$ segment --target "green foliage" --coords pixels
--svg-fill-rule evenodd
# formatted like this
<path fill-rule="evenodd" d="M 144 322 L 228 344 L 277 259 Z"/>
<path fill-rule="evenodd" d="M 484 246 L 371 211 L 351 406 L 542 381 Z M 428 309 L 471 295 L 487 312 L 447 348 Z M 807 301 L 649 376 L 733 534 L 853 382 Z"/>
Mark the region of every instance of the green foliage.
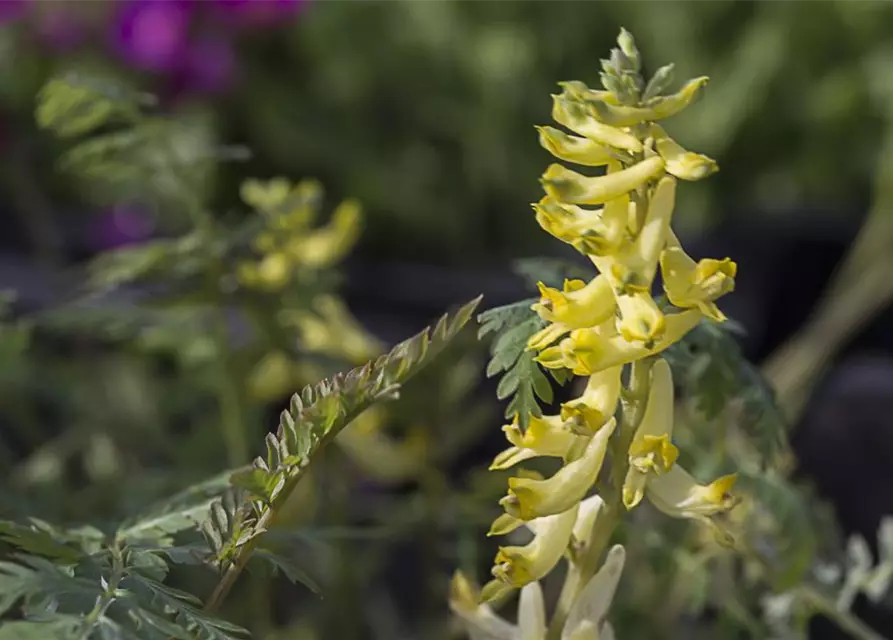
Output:
<path fill-rule="evenodd" d="M 141 107 L 150 100 L 146 96 L 137 95 L 111 80 L 69 73 L 49 80 L 38 95 L 36 112 L 37 124 L 64 139 L 93 136 L 77 143 L 64 154 L 59 162 L 61 169 L 77 178 L 78 183 L 94 203 L 110 205 L 134 200 L 146 204 L 178 207 L 189 206 L 208 188 L 215 163 L 231 155 L 215 148 L 212 132 L 207 121 L 192 115 L 157 117 L 144 114 Z"/>
<path fill-rule="evenodd" d="M 733 335 L 736 330 L 733 321 L 717 324 L 704 320 L 680 341 L 666 350 L 664 356 L 674 369 L 674 378 L 682 387 L 686 396 L 693 400 L 702 418 L 707 422 L 714 421 L 733 404 L 740 403 L 741 414 L 737 423 L 758 452 L 761 464 L 768 464 L 786 448 L 786 424 L 776 403 L 773 394 L 757 368 L 742 356 L 740 348 Z"/>
<path fill-rule="evenodd" d="M 543 413 L 536 398 L 548 403 L 553 401 L 553 393 L 550 382 L 534 358 L 535 353 L 526 349 L 528 339 L 546 325 L 530 308 L 535 299 L 529 299 L 485 311 L 477 317 L 481 325 L 478 335 L 479 339 L 491 334 L 495 337 L 490 347 L 491 357 L 485 373 L 490 377 L 502 374 L 497 390 L 498 399 L 511 398 L 505 410 L 505 418 L 510 419 L 517 417 L 520 424 L 526 428 L 531 415 L 538 417 Z"/>

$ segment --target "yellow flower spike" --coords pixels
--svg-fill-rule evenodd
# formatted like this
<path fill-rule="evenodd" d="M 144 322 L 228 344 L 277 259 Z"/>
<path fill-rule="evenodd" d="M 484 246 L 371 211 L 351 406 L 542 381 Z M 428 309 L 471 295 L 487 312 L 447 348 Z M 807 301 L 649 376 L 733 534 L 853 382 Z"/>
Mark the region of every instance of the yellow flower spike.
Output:
<path fill-rule="evenodd" d="M 675 205 L 676 179 L 665 175 L 658 183 L 653 191 L 642 227 L 635 239 L 621 254 L 604 258 L 589 256 L 601 273 L 609 274 L 617 293 L 637 292 L 649 293 L 657 268 L 661 253 L 671 233 L 670 225 Z"/>
<path fill-rule="evenodd" d="M 619 197 L 641 186 L 651 179 L 659 175 L 664 169 L 664 160 L 659 156 L 652 156 L 628 168 L 617 171 L 610 171 L 604 176 L 588 177 L 568 169 L 556 163 L 549 166 L 541 179 L 544 189 L 548 195 L 564 203 L 579 204 L 600 204 Z"/>
<path fill-rule="evenodd" d="M 583 500 L 580 504 L 577 519 L 573 531 L 573 537 L 575 541 L 582 544 L 590 540 L 591 534 L 596 521 L 604 506 L 604 501 L 599 495 L 595 494 Z"/>
<path fill-rule="evenodd" d="M 617 127 L 628 127 L 639 123 L 665 119 L 677 114 L 698 99 L 709 81 L 708 77 L 699 77 L 688 82 L 677 93 L 667 96 L 660 96 L 649 100 L 641 106 L 628 106 L 611 104 L 605 101 L 594 100 L 590 103 L 594 113 L 599 120 L 605 124 Z"/>
<path fill-rule="evenodd" d="M 574 331 L 557 345 L 542 350 L 536 359 L 544 368 L 567 368 L 577 375 L 591 375 L 607 368 L 629 363 L 659 353 L 680 339 L 698 324 L 703 316 L 698 310 L 688 310 L 683 312 L 665 315 L 665 329 L 660 338 L 651 345 L 628 341 L 620 335 L 605 336 L 599 329 L 580 329 Z"/>
<path fill-rule="evenodd" d="M 614 415 L 620 392 L 622 367 L 609 368 L 591 375 L 584 391 L 579 397 L 562 404 L 560 415 L 563 420 L 568 423 L 568 427 L 578 433 L 590 435 Z"/>
<path fill-rule="evenodd" d="M 371 335 L 354 319 L 346 305 L 336 297 L 329 295 L 323 295 L 314 300 L 313 305 L 315 313 L 304 311 L 284 313 L 282 317 L 284 322 L 296 328 L 299 334 L 302 346 L 312 352 L 347 358 L 351 361 L 359 364 L 373 358 L 382 351 L 383 345 Z"/>
<path fill-rule="evenodd" d="M 621 129 L 604 124 L 598 121 L 591 108 L 586 103 L 574 100 L 562 95 L 552 95 L 553 100 L 552 119 L 578 134 L 604 145 L 632 153 L 640 153 L 643 149 L 642 142 L 633 135 Z"/>
<path fill-rule="evenodd" d="M 592 210 L 573 205 L 561 203 L 549 196 L 545 196 L 541 201 L 532 205 L 536 213 L 536 220 L 544 230 L 559 239 L 571 245 L 583 254 L 600 256 L 615 252 L 625 238 L 629 206 L 629 194 L 624 194 L 619 197 L 606 203 L 603 208 Z"/>
<path fill-rule="evenodd" d="M 544 640 L 546 636 L 546 618 L 544 600 L 542 590 L 537 580 L 526 585 L 521 589 L 518 607 L 518 618 L 519 640 Z"/>
<path fill-rule="evenodd" d="M 650 385 L 644 414 L 629 449 L 629 467 L 622 491 L 623 502 L 627 509 L 635 507 L 643 498 L 647 483 L 651 478 L 670 471 L 678 456 L 678 450 L 671 442 L 675 409 L 672 373 L 667 361 L 661 358 L 653 364 L 650 373 Z"/>
<path fill-rule="evenodd" d="M 706 316 L 718 322 L 726 321 L 726 317 L 719 309 L 713 301 L 734 290 L 737 265 L 729 257 L 721 260 L 703 259 L 697 263 L 691 259 L 680 245 L 675 235 L 671 234 L 668 243 L 661 256 L 660 263 L 664 290 L 672 304 L 681 308 L 697 308 Z"/>
<path fill-rule="evenodd" d="M 515 640 L 518 630 L 516 626 L 509 623 L 494 613 L 489 605 L 481 603 L 481 592 L 468 579 L 462 572 L 458 571 L 453 576 L 450 584 L 449 599 L 449 605 L 451 610 L 459 619 L 472 638 L 485 638 L 489 640 Z"/>
<path fill-rule="evenodd" d="M 493 579 L 482 587 L 480 598 L 480 602 L 484 604 L 503 599 L 514 591 L 515 587 L 511 586 L 500 579 Z M 516 636 L 512 635 L 510 640 L 514 640 Z"/>
<path fill-rule="evenodd" d="M 652 125 L 651 131 L 655 142 L 655 148 L 659 155 L 666 162 L 666 171 L 678 178 L 690 181 L 700 180 L 711 175 L 719 170 L 717 163 L 706 155 L 694 153 L 686 150 L 667 135 L 665 131 L 657 125 Z"/>
<path fill-rule="evenodd" d="M 509 479 L 509 494 L 500 501 L 508 514 L 526 521 L 563 512 L 579 503 L 595 482 L 602 465 L 610 438 L 616 427 L 616 420 L 612 417 L 589 441 L 581 457 L 567 464 L 546 480 L 533 480 L 525 478 L 515 477 Z"/>
<path fill-rule="evenodd" d="M 606 621 L 606 617 L 615 596 L 624 567 L 626 555 L 624 546 L 617 544 L 608 551 L 603 565 L 582 590 L 570 610 L 561 634 L 561 640 L 592 638 L 600 640 L 614 635 Z M 588 635 L 580 633 L 581 629 L 593 629 Z"/>
<path fill-rule="evenodd" d="M 353 200 L 348 200 L 339 205 L 336 209 L 329 224 L 304 235 L 291 238 L 287 245 L 289 253 L 298 264 L 313 268 L 324 268 L 338 262 L 352 249 L 359 237 L 360 229 L 361 209 L 359 203 Z"/>
<path fill-rule="evenodd" d="M 620 104 L 619 100 L 615 94 L 609 91 L 591 89 L 584 83 L 580 81 L 566 81 L 557 83 L 564 90 L 564 94 L 573 100 L 586 102 L 591 101 L 600 101 L 612 104 Z"/>
<path fill-rule="evenodd" d="M 280 252 L 276 252 L 265 255 L 257 265 L 256 271 L 258 284 L 268 290 L 276 291 L 281 289 L 287 285 L 291 277 L 292 266 L 289 261 L 288 256 Z"/>
<path fill-rule="evenodd" d="M 739 502 L 739 498 L 729 493 L 736 480 L 737 473 L 720 477 L 708 485 L 701 485 L 686 471 L 678 465 L 674 465 L 667 473 L 653 478 L 647 484 L 646 495 L 651 503 L 659 510 L 668 515 L 678 518 L 704 519 L 731 509 Z"/>
<path fill-rule="evenodd" d="M 618 323 L 618 330 L 623 338 L 628 341 L 639 341 L 649 345 L 654 343 L 663 333 L 665 329 L 665 316 L 649 293 L 636 291 L 629 294 L 619 294 L 616 299 L 620 311 L 621 317 Z"/>
<path fill-rule="evenodd" d="M 504 535 L 510 533 L 525 524 L 525 522 L 506 513 L 503 513 L 495 519 L 486 535 L 489 537 L 491 536 Z"/>
<path fill-rule="evenodd" d="M 542 578 L 550 572 L 562 558 L 569 545 L 578 509 L 577 503 L 565 511 L 541 518 L 535 524 L 535 535 L 533 540 L 525 546 L 514 546 L 500 547 L 495 559 L 492 573 L 496 579 L 514 588 L 519 588 L 529 583 Z"/>
<path fill-rule="evenodd" d="M 530 307 L 545 321 L 566 326 L 568 330 L 592 326 L 603 322 L 614 314 L 614 298 L 610 282 L 604 276 L 597 276 L 587 284 L 580 280 L 566 280 L 562 291 L 548 287 L 539 281 L 540 300 Z"/>
<path fill-rule="evenodd" d="M 522 432 L 516 416 L 512 424 L 503 426 L 502 430 L 513 446 L 498 454 L 491 465 L 489 470 L 502 470 L 528 459 L 541 456 L 558 457 L 564 457 L 578 436 L 564 426 L 564 422 L 560 416 L 550 416 L 538 417 L 530 415 L 528 428 Z"/>
<path fill-rule="evenodd" d="M 607 164 L 613 157 L 609 148 L 588 138 L 571 136 L 558 129 L 548 126 L 535 127 L 539 133 L 540 145 L 557 158 L 585 166 L 601 166 Z"/>

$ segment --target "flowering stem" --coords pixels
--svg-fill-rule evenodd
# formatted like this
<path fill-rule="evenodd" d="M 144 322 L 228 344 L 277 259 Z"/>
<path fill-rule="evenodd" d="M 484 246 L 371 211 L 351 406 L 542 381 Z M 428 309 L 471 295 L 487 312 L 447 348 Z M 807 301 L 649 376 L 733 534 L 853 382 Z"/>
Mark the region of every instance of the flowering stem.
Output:
<path fill-rule="evenodd" d="M 624 395 L 619 429 L 612 446 L 610 481 L 599 493 L 605 502 L 595 522 L 584 554 L 578 561 L 570 564 L 548 632 L 548 640 L 559 640 L 569 612 L 582 590 L 599 569 L 606 548 L 625 511 L 622 499 L 622 489 L 629 465 L 627 453 L 633 437 L 643 417 L 649 389 L 650 360 L 641 360 L 631 364 L 629 383 Z"/>

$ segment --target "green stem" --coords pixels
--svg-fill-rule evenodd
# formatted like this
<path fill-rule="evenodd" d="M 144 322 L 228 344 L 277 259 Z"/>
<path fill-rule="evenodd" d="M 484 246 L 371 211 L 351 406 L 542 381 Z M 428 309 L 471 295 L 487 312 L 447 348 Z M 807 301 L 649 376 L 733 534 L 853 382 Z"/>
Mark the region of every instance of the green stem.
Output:
<path fill-rule="evenodd" d="M 599 492 L 605 503 L 597 518 L 582 557 L 576 562 L 570 563 L 554 614 L 547 635 L 548 640 L 560 640 L 567 617 L 581 591 L 599 569 L 605 551 L 617 526 L 626 510 L 622 501 L 622 489 L 628 468 L 628 450 L 633 437 L 642 419 L 648 396 L 650 361 L 644 360 L 631 364 L 629 385 L 622 403 L 621 421 L 611 449 L 611 471 L 608 484 L 604 491 Z"/>
<path fill-rule="evenodd" d="M 846 610 L 839 609 L 834 602 L 822 594 L 809 587 L 802 587 L 799 592 L 800 597 L 816 612 L 830 619 L 841 629 L 857 640 L 885 640 L 883 636 L 877 633 L 863 622 Z"/>
<path fill-rule="evenodd" d="M 124 576 L 125 569 L 122 555 L 116 541 L 109 550 L 112 558 L 112 570 L 103 592 L 97 599 L 92 609 L 84 618 L 78 634 L 78 640 L 88 640 L 97 625 L 116 598 L 119 585 Z"/>

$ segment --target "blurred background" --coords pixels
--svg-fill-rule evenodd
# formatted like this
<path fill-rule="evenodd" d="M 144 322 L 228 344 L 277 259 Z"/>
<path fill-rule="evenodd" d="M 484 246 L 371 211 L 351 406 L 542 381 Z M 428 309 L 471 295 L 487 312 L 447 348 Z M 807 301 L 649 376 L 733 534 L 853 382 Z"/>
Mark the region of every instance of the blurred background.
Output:
<path fill-rule="evenodd" d="M 841 529 L 873 538 L 882 514 L 893 512 L 893 320 L 889 310 L 893 207 L 893 2 L 551 2 L 148 0 L 2 0 L 0 10 L 0 289 L 16 292 L 7 310 L 0 382 L 0 461 L 3 513 L 74 522 L 115 517 L 255 454 L 297 383 L 355 364 L 420 329 L 445 309 L 483 292 L 485 308 L 531 296 L 530 285 L 511 263 L 531 255 L 578 259 L 537 227 L 529 205 L 540 197 L 538 178 L 551 159 L 537 144 L 533 125 L 548 123 L 556 81 L 578 79 L 596 87 L 600 63 L 623 25 L 635 35 L 648 72 L 674 61 L 677 80 L 710 75 L 706 97 L 666 126 L 683 145 L 716 158 L 722 171 L 707 181 L 681 186 L 674 224 L 692 256 L 734 257 L 740 280 L 723 309 L 747 331 L 740 341 L 746 357 L 765 366 L 784 403 L 791 399 L 797 467 L 833 505 Z M 295 587 L 232 614 L 268 638 L 446 638 L 446 583 L 459 564 L 481 577 L 494 548 L 485 537 L 504 478 L 486 478 L 486 463 L 503 446 L 494 385 L 482 377 L 487 355 L 470 335 L 386 415 L 367 419 L 382 448 L 378 462 L 346 439 L 297 507 L 304 555 L 319 561 L 326 600 Z M 155 99 L 145 107 L 186 127 L 175 142 L 201 146 L 216 159 L 190 186 L 222 235 L 258 217 L 239 197 L 244 178 L 317 178 L 326 190 L 321 224 L 340 201 L 354 197 L 362 207 L 361 231 L 343 258 L 318 270 L 286 307 L 322 309 L 322 326 L 297 323 L 293 335 L 263 325 L 287 303 L 273 295 L 224 314 L 224 335 L 214 338 L 188 310 L 152 306 L 153 297 L 195 276 L 166 266 L 118 287 L 107 267 L 93 289 L 90 262 L 105 253 L 156 245 L 194 229 L 190 212 L 161 185 L 111 189 L 102 172 L 68 170 L 58 161 L 72 144 L 37 127 L 36 97 L 49 78 L 74 71 Z M 239 411 L 245 444 L 223 424 L 228 411 Z M 856 256 L 851 268 L 832 276 L 848 251 Z M 241 407 L 221 406 L 226 383 Z M 232 375 L 220 382 L 221 361 Z"/>

